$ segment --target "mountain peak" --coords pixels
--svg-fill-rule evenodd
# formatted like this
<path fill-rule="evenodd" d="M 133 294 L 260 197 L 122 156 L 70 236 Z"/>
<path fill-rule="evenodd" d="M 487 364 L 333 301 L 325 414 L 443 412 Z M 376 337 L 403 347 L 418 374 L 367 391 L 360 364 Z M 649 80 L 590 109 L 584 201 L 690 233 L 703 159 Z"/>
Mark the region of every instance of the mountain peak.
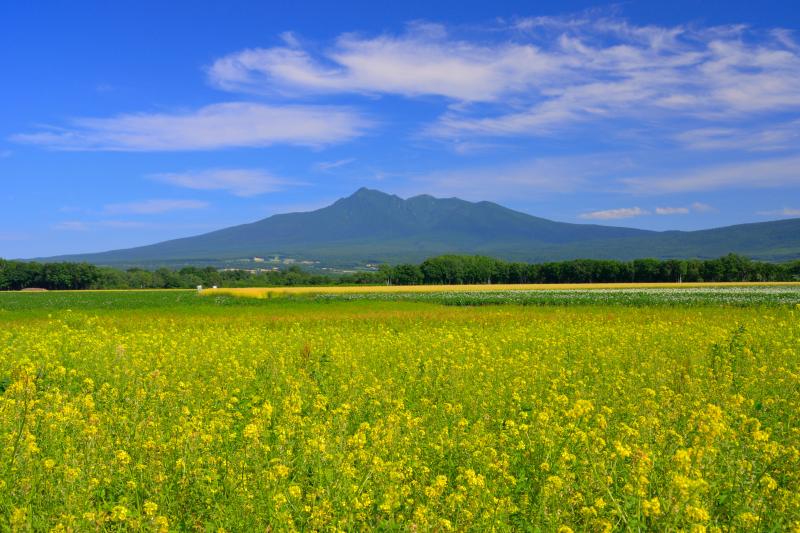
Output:
<path fill-rule="evenodd" d="M 383 192 L 378 190 L 365 187 L 361 187 L 349 196 L 340 199 L 333 205 L 342 206 L 347 206 L 350 208 L 360 208 L 368 206 L 380 206 L 397 205 L 401 204 L 405 201 L 397 196 Z"/>
<path fill-rule="evenodd" d="M 394 196 L 375 189 L 370 189 L 366 187 L 361 187 L 350 196 L 347 198 L 365 198 L 390 197 Z"/>

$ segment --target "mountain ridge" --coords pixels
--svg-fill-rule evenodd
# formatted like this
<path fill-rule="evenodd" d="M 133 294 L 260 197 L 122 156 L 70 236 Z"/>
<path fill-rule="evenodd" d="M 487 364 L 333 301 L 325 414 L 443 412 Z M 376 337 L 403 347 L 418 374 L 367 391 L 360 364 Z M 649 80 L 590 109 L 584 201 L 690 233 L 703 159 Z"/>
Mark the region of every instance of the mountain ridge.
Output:
<path fill-rule="evenodd" d="M 278 256 L 319 262 L 321 266 L 355 266 L 379 262 L 415 262 L 444 253 L 486 254 L 504 259 L 534 262 L 580 258 L 632 259 L 638 257 L 677 258 L 705 258 L 733 252 L 764 260 L 783 260 L 800 258 L 800 219 L 745 224 L 693 231 L 656 231 L 614 226 L 558 222 L 513 210 L 492 202 L 471 202 L 456 198 L 438 198 L 425 194 L 403 199 L 396 195 L 362 187 L 350 196 L 337 200 L 330 205 L 313 211 L 278 214 L 257 221 L 224 228 L 200 235 L 169 240 L 149 245 L 97 253 L 56 256 L 46 260 L 84 261 L 107 266 L 139 266 L 159 264 L 217 264 L 257 257 Z"/>

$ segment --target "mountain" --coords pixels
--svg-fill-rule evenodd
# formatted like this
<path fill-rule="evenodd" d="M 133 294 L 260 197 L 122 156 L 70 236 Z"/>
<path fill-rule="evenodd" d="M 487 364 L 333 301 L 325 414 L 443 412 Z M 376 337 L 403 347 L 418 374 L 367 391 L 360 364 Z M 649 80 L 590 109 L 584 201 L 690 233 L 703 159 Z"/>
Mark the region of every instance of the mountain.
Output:
<path fill-rule="evenodd" d="M 53 257 L 46 260 L 82 261 L 120 267 L 195 264 L 238 264 L 255 257 L 279 257 L 318 262 L 318 266 L 349 267 L 379 262 L 418 262 L 428 257 L 445 253 L 483 254 L 505 259 L 533 262 L 577 258 L 601 258 L 630 259 L 644 257 L 669 258 L 702 258 L 717 257 L 732 252 L 763 260 L 784 260 L 800 258 L 800 219 L 738 225 L 699 231 L 651 231 L 620 227 L 556 222 L 515 211 L 490 202 L 469 202 L 455 198 L 439 199 L 425 194 L 406 199 L 363 187 L 350 196 L 316 211 L 275 215 L 262 220 L 191 237 L 167 241 L 147 246 L 98 253 Z"/>

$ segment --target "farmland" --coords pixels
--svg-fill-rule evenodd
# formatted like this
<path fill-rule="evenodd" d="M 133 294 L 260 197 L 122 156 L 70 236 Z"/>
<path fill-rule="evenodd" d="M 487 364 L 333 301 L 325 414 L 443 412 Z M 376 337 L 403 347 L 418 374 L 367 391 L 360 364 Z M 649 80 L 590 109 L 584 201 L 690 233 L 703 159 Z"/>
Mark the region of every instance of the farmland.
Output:
<path fill-rule="evenodd" d="M 251 299 L 222 291 L 0 293 L 0 530 L 148 531 L 353 530 L 682 530 L 800 531 L 800 287 L 784 284 L 729 287 L 504 287 L 488 288 L 250 291 Z"/>

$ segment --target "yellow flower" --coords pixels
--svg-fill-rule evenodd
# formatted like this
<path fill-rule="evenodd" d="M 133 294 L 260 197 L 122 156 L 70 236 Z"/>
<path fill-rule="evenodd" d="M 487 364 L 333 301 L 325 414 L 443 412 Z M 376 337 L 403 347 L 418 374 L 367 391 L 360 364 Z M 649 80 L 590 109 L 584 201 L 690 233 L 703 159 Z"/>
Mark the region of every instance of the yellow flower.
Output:
<path fill-rule="evenodd" d="M 691 520 L 699 522 L 706 522 L 709 518 L 709 514 L 704 508 L 688 505 L 685 510 L 686 514 Z"/>
<path fill-rule="evenodd" d="M 123 522 L 127 519 L 128 513 L 128 509 L 121 505 L 117 505 L 112 508 L 111 519 L 113 521 L 119 522 Z"/>
<path fill-rule="evenodd" d="M 155 516 L 158 510 L 158 504 L 148 500 L 144 502 L 143 509 L 146 516 L 151 517 Z"/>
<path fill-rule="evenodd" d="M 169 522 L 166 516 L 159 516 L 154 520 L 154 524 L 157 529 L 158 533 L 167 533 L 169 530 Z"/>
<path fill-rule="evenodd" d="M 768 475 L 764 475 L 761 479 L 759 483 L 766 492 L 772 491 L 776 489 L 778 485 L 775 479 Z"/>
<path fill-rule="evenodd" d="M 243 431 L 243 435 L 245 438 L 253 440 L 258 439 L 260 432 L 258 426 L 255 424 L 248 424 Z"/>
<path fill-rule="evenodd" d="M 10 519 L 11 526 L 15 529 L 22 529 L 27 523 L 27 509 L 14 507 L 13 508 Z"/>
<path fill-rule="evenodd" d="M 743 527 L 748 529 L 757 527 L 760 520 L 758 516 L 750 512 L 745 512 L 737 515 L 736 518 L 737 523 Z"/>
<path fill-rule="evenodd" d="M 117 461 L 121 466 L 125 466 L 131 463 L 131 458 L 129 454 L 124 450 L 118 450 L 115 455 Z"/>
<path fill-rule="evenodd" d="M 661 515 L 661 507 L 659 499 L 655 497 L 649 500 L 644 500 L 642 503 L 642 508 L 643 514 L 647 517 L 657 517 Z"/>
<path fill-rule="evenodd" d="M 279 463 L 273 466 L 273 470 L 278 478 L 282 479 L 288 477 L 289 473 L 289 468 L 282 464 Z"/>

